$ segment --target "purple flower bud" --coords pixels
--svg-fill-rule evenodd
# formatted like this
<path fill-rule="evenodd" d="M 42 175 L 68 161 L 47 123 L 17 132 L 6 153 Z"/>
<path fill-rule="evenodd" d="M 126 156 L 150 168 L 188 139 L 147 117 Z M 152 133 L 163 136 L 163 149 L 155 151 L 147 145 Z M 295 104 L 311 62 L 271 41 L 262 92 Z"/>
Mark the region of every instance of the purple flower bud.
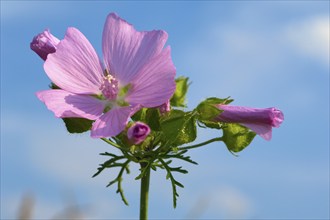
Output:
<path fill-rule="evenodd" d="M 53 36 L 47 28 L 45 31 L 35 36 L 30 44 L 30 48 L 35 52 L 44 60 L 46 60 L 48 54 L 56 52 L 56 47 L 59 43 L 61 41 L 54 36 Z"/>
<path fill-rule="evenodd" d="M 136 122 L 128 129 L 127 134 L 127 136 L 130 141 L 135 144 L 139 144 L 144 141 L 147 136 L 149 135 L 150 131 L 150 130 L 149 126 L 141 122 Z"/>
<path fill-rule="evenodd" d="M 159 105 L 159 110 L 161 114 L 163 114 L 170 111 L 171 110 L 170 101 L 169 100 L 163 104 L 160 106 Z"/>
<path fill-rule="evenodd" d="M 224 111 L 220 115 L 216 117 L 217 121 L 229 123 L 238 123 L 252 130 L 266 140 L 270 140 L 272 136 L 272 127 L 279 127 L 282 122 L 283 122 L 284 118 L 282 111 L 273 107 L 274 108 L 253 108 L 237 106 L 223 105 L 217 105 L 217 107 Z"/>

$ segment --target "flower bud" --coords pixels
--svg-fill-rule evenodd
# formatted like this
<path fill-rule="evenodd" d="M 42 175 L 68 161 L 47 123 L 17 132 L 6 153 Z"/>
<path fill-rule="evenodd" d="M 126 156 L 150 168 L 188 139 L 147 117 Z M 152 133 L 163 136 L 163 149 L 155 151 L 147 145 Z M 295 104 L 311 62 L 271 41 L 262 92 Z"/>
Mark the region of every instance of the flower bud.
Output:
<path fill-rule="evenodd" d="M 165 113 L 170 111 L 171 110 L 170 101 L 169 100 L 163 104 L 159 106 L 159 110 L 161 114 L 165 114 Z"/>
<path fill-rule="evenodd" d="M 139 144 L 144 141 L 149 134 L 150 132 L 150 130 L 149 126 L 141 122 L 136 122 L 128 129 L 127 134 L 128 139 L 134 144 Z"/>
<path fill-rule="evenodd" d="M 30 48 L 35 52 L 44 60 L 46 60 L 48 54 L 56 52 L 56 48 L 60 41 L 59 39 L 52 35 L 48 29 L 45 30 L 45 31 L 35 36 L 30 44 Z"/>
<path fill-rule="evenodd" d="M 272 136 L 272 127 L 279 127 L 283 121 L 284 117 L 283 113 L 279 109 L 273 108 L 254 108 L 237 106 L 223 105 L 221 104 L 216 106 L 224 112 L 220 113 L 216 118 L 216 121 L 224 122 L 229 123 L 238 123 L 244 126 L 249 128 L 262 137 L 267 140 L 270 140 Z"/>

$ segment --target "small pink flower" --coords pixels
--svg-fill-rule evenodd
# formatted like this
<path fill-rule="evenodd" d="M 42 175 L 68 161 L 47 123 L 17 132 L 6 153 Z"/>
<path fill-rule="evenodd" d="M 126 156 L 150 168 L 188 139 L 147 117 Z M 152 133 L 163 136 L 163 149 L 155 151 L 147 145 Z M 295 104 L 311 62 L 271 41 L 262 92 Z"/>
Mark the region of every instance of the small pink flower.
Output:
<path fill-rule="evenodd" d="M 171 109 L 170 100 L 167 100 L 165 103 L 160 106 L 159 105 L 159 110 L 161 114 L 164 114 L 170 111 Z"/>
<path fill-rule="evenodd" d="M 48 29 L 45 30 L 45 31 L 35 36 L 30 44 L 30 48 L 35 52 L 44 60 L 48 59 L 47 58 L 47 55 L 52 53 L 56 52 L 56 48 L 60 41 L 59 39 L 52 35 Z"/>
<path fill-rule="evenodd" d="M 237 106 L 223 105 L 218 105 L 217 107 L 222 110 L 224 110 L 220 115 L 216 117 L 217 121 L 229 123 L 238 123 L 244 126 L 249 128 L 256 133 L 266 140 L 270 140 L 272 136 L 272 127 L 279 127 L 282 122 L 283 122 L 284 118 L 283 112 L 275 108 L 253 108 Z"/>
<path fill-rule="evenodd" d="M 145 138 L 149 135 L 150 131 L 150 130 L 149 126 L 141 122 L 136 122 L 128 129 L 127 133 L 127 136 L 131 143 L 132 142 L 134 144 L 139 144 L 145 140 Z"/>
<path fill-rule="evenodd" d="M 102 44 L 104 59 L 104 66 L 90 43 L 80 31 L 72 27 L 68 29 L 64 38 L 56 47 L 56 52 L 48 55 L 44 65 L 45 71 L 53 83 L 57 85 L 60 89 L 41 91 L 37 93 L 37 97 L 46 104 L 49 110 L 54 111 L 56 118 L 77 117 L 95 120 L 91 129 L 91 137 L 95 138 L 115 136 L 124 130 L 130 117 L 141 107 L 151 108 L 159 106 L 169 100 L 175 89 L 175 75 L 176 71 L 170 55 L 170 47 L 164 48 L 168 36 L 165 31 L 160 30 L 137 32 L 133 26 L 112 12 L 107 18 L 104 26 Z"/>

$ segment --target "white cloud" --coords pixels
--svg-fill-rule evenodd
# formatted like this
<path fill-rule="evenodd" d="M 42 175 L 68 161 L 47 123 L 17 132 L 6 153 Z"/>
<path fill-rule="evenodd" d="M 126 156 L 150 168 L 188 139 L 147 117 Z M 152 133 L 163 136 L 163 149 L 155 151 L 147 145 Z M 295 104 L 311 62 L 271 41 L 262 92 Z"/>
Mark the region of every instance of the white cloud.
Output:
<path fill-rule="evenodd" d="M 329 29 L 329 16 L 325 15 L 323 16 L 319 15 L 321 16 L 316 16 L 303 20 L 290 23 L 286 28 L 284 33 L 287 40 L 291 45 L 293 49 L 298 50 L 296 51 L 304 55 L 321 62 L 327 66 L 329 65 L 329 40 L 330 42 L 329 34 L 330 30 Z"/>
<path fill-rule="evenodd" d="M 217 187 L 211 188 L 207 192 L 203 192 L 202 196 L 197 199 L 194 205 L 191 209 L 187 218 L 199 218 L 203 217 L 204 213 L 212 213 L 213 215 L 223 219 L 242 219 L 251 217 L 254 212 L 254 204 L 250 198 L 241 191 L 231 186 L 222 185 Z"/>

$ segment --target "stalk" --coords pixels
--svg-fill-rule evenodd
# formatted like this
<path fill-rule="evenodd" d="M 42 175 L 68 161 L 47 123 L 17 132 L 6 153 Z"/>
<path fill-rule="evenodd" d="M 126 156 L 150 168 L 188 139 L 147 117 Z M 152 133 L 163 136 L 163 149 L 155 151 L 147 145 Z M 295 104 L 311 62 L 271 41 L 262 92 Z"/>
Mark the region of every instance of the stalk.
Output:
<path fill-rule="evenodd" d="M 148 167 L 146 172 L 144 176 L 141 178 L 141 182 L 140 199 L 140 220 L 147 220 L 148 218 L 148 197 L 149 193 L 150 175 L 150 167 Z M 147 164 L 145 163 L 141 163 L 141 168 L 144 168 Z"/>

